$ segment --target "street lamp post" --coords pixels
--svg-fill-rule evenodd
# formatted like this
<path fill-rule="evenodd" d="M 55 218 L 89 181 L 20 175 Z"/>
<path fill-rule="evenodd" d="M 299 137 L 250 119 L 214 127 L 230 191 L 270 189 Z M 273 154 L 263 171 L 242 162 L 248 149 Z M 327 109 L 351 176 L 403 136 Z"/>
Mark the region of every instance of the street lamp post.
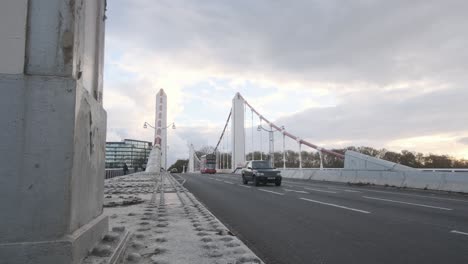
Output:
<path fill-rule="evenodd" d="M 157 129 L 149 123 L 148 122 L 144 122 L 143 128 L 146 128 L 144 129 L 148 128 L 148 126 L 154 129 Z M 174 121 L 173 123 L 172 123 L 168 126 L 164 128 L 161 129 L 166 129 L 170 127 L 172 127 L 172 129 L 176 129 L 176 126 Z"/>
<path fill-rule="evenodd" d="M 270 125 L 270 130 L 263 128 L 262 125 L 258 125 L 257 130 L 258 131 L 264 130 L 265 131 L 269 133 L 269 144 L 270 162 L 272 167 L 274 167 L 274 135 L 275 129 L 274 131 Z"/>

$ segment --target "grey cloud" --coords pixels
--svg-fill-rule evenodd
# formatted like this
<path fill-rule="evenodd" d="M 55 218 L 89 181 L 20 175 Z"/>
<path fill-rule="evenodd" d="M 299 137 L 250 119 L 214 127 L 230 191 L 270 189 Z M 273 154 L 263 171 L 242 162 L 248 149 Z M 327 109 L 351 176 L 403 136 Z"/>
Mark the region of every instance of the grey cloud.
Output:
<path fill-rule="evenodd" d="M 457 141 L 462 144 L 468 145 L 468 137 L 464 137 L 460 139 Z"/>
<path fill-rule="evenodd" d="M 202 1 L 154 1 L 146 0 L 132 1 L 114 0 L 109 3 L 109 15 L 108 34 L 117 37 L 121 45 L 134 45 L 147 48 L 156 53 L 160 52 L 175 58 L 183 58 L 186 62 L 197 66 L 201 63 L 211 63 L 231 71 L 258 71 L 271 74 L 281 74 L 301 80 L 358 81 L 388 82 L 422 78 L 432 74 L 437 76 L 467 70 L 468 47 L 468 18 L 465 13 L 468 7 L 468 1 L 334 1 L 329 0 L 313 1 Z"/>
<path fill-rule="evenodd" d="M 371 141 L 386 141 L 409 137 L 425 136 L 441 133 L 468 133 L 468 112 L 466 108 L 466 98 L 468 98 L 468 90 L 451 89 L 430 93 L 420 96 L 407 98 L 398 100 L 394 97 L 389 97 L 383 92 L 370 92 L 362 93 L 356 96 L 361 98 L 351 98 L 336 107 L 320 108 L 311 108 L 298 114 L 277 120 L 277 124 L 284 125 L 293 132 L 304 138 L 311 138 L 321 141 L 330 140 Z"/>
<path fill-rule="evenodd" d="M 368 90 L 365 85 L 358 92 L 344 93 L 337 91 L 339 103 L 336 107 L 322 108 L 311 108 L 303 112 L 277 121 L 299 136 L 320 141 L 347 140 L 354 142 L 376 141 L 382 144 L 388 140 L 441 133 L 466 133 L 468 129 L 466 103 L 468 96 L 468 31 L 468 1 L 409 1 L 405 0 L 387 1 L 340 1 L 336 0 L 302 1 L 258 1 L 240 0 L 236 1 L 110 0 L 106 33 L 113 51 L 124 53 L 134 48 L 142 48 L 149 54 L 170 58 L 175 62 L 197 68 L 207 66 L 238 74 L 247 72 L 265 76 L 272 76 L 299 82 L 314 81 L 336 83 L 345 88 L 352 82 L 371 83 Z M 444 85 L 448 89 L 411 96 L 405 90 L 383 91 L 382 86 L 408 81 L 423 80 L 436 85 Z M 209 140 L 217 134 L 195 129 L 179 131 L 180 137 L 201 145 L 215 144 Z M 115 89 L 131 91 L 135 100 L 147 96 L 126 85 Z M 463 138 L 459 143 L 467 143 Z"/>

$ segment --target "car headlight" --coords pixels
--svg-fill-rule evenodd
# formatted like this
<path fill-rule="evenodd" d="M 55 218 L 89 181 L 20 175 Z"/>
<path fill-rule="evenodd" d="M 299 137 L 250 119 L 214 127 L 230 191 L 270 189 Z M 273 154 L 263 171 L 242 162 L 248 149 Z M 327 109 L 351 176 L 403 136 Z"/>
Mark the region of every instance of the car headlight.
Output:
<path fill-rule="evenodd" d="M 263 176 L 265 174 L 261 172 L 258 172 L 257 175 L 259 176 Z"/>

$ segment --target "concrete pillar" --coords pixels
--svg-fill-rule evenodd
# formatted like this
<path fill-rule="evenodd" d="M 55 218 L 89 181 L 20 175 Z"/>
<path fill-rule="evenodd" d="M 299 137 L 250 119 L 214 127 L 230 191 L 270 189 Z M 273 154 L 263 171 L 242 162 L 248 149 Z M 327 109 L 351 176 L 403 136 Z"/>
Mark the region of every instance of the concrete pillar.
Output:
<path fill-rule="evenodd" d="M 102 215 L 105 156 L 106 114 L 102 106 L 102 76 L 105 0 L 90 1 L 68 0 L 43 1 L 3 0 L 0 4 L 0 115 L 0 175 L 0 262 L 9 264 L 78 263 L 108 230 L 108 219 Z"/>
<path fill-rule="evenodd" d="M 151 151 L 149 156 L 148 161 L 145 172 L 158 173 L 158 175 L 161 171 L 161 146 L 159 145 L 155 145 Z"/>
<path fill-rule="evenodd" d="M 232 100 L 232 122 L 231 137 L 232 155 L 231 159 L 232 163 L 231 162 L 233 169 L 240 167 L 245 165 L 245 139 L 244 116 L 244 101 L 238 92 Z"/>
<path fill-rule="evenodd" d="M 189 155 L 188 172 L 190 173 L 194 173 L 195 171 L 194 157 L 195 151 L 194 153 L 193 145 L 189 145 Z"/>

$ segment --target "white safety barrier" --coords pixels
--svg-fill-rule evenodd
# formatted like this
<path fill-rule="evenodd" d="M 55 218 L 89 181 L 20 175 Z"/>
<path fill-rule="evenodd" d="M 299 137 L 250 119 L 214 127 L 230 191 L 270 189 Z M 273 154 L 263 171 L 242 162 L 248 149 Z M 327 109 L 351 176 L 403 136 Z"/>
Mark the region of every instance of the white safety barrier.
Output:
<path fill-rule="evenodd" d="M 217 169 L 217 173 L 231 173 L 234 171 L 231 169 Z"/>
<path fill-rule="evenodd" d="M 460 172 L 438 172 L 417 170 L 397 171 L 369 170 L 339 169 L 332 169 L 306 168 L 302 169 L 294 168 L 289 169 L 281 169 L 282 175 L 285 178 L 325 181 L 333 182 L 374 184 L 376 185 L 414 188 L 458 192 L 468 193 L 468 172 L 464 171 Z"/>

